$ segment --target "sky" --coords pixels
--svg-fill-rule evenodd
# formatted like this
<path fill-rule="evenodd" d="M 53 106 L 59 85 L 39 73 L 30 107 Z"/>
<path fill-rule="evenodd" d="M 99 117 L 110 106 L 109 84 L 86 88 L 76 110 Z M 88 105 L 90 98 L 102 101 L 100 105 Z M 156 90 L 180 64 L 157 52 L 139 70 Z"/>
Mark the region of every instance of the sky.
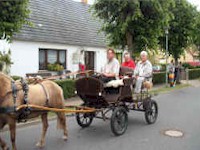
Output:
<path fill-rule="evenodd" d="M 93 4 L 94 0 L 88 0 L 89 5 L 90 4 Z M 80 2 L 82 0 L 73 0 L 76 1 Z"/>
<path fill-rule="evenodd" d="M 196 6 L 197 6 L 197 7 L 200 12 L 200 0 L 187 0 L 190 2 Z"/>
<path fill-rule="evenodd" d="M 187 0 L 190 2 L 196 6 L 197 6 L 197 7 L 200 12 L 200 0 Z M 91 4 L 95 1 L 93 0 L 88 0 L 88 3 Z M 82 1 L 80 0 L 73 0 L 76 1 Z"/>

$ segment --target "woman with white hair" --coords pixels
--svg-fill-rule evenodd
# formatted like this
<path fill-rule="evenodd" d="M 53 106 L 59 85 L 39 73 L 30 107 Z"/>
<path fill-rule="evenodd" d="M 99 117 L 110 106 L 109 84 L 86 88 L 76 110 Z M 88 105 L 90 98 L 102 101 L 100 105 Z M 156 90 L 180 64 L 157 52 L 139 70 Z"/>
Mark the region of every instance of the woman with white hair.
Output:
<path fill-rule="evenodd" d="M 131 57 L 130 53 L 128 51 L 124 51 L 123 55 L 124 59 L 124 62 L 122 63 L 122 67 L 127 67 L 128 68 L 135 69 L 135 63 Z"/>
<path fill-rule="evenodd" d="M 152 73 L 153 71 L 151 62 L 148 59 L 148 53 L 145 51 L 143 51 L 140 53 L 141 61 L 138 62 L 135 69 L 134 74 L 134 76 L 136 79 L 135 93 L 138 94 L 141 92 L 142 85 L 145 80 L 149 80 L 148 81 L 152 80 Z"/>

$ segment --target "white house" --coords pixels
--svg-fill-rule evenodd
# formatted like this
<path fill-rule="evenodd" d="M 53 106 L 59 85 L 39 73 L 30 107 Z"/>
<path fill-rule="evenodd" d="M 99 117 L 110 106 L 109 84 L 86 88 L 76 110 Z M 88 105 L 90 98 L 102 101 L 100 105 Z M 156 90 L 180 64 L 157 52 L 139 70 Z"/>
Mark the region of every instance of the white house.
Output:
<path fill-rule="evenodd" d="M 56 63 L 62 64 L 66 70 L 77 71 L 78 69 L 78 64 L 81 58 L 80 51 L 84 50 L 84 56 L 85 64 L 87 69 L 93 69 L 99 71 L 106 61 L 106 46 L 105 39 L 104 35 L 99 33 L 100 23 L 92 17 L 91 13 L 88 13 L 89 5 L 71 0 L 30 0 L 30 8 L 31 12 L 30 16 L 30 20 L 34 26 L 24 26 L 20 32 L 21 33 L 16 34 L 10 46 L 11 51 L 12 55 L 12 60 L 14 63 L 11 68 L 11 74 L 16 75 L 25 76 L 26 73 L 35 73 L 41 70 L 47 70 L 47 64 Z"/>

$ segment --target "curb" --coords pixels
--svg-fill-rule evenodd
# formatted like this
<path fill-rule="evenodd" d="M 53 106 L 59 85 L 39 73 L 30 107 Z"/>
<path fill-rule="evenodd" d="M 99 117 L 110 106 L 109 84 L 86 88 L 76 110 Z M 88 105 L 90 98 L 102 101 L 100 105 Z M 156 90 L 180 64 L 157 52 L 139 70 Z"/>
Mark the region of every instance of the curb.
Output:
<path fill-rule="evenodd" d="M 27 122 L 23 123 L 24 122 L 18 123 L 17 122 L 16 129 L 30 126 L 37 125 L 40 123 L 41 123 L 41 119 L 38 117 L 37 119 L 33 119 L 29 121 L 29 119 Z M 0 132 L 4 132 L 9 131 L 9 128 L 7 124 Z M 48 120 L 49 121 L 53 121 L 57 119 L 57 117 L 55 116 L 51 116 L 53 117 L 49 117 Z M 68 114 L 64 116 L 68 117 L 72 117 L 76 115 L 74 114 Z"/>

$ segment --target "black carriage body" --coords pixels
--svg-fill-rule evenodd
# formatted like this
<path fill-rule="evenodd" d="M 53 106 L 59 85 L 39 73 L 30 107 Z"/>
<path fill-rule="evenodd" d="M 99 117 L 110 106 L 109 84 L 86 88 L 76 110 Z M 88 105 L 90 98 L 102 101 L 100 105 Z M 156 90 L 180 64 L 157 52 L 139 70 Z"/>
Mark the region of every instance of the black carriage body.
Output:
<path fill-rule="evenodd" d="M 152 100 L 148 92 L 141 92 L 137 101 L 133 100 L 133 93 L 134 79 L 130 77 L 130 78 L 123 79 L 123 86 L 119 86 L 118 88 L 109 88 L 105 87 L 104 83 L 99 79 L 94 77 L 84 77 L 77 80 L 75 84 L 77 95 L 84 101 L 83 106 L 94 108 L 98 111 L 91 113 L 80 113 L 76 114 L 76 118 L 78 123 L 81 127 L 89 127 L 92 122 L 93 118 L 99 118 L 104 120 L 111 119 L 111 128 L 112 132 L 116 135 L 122 135 L 126 130 L 128 123 L 128 111 L 131 110 L 140 111 L 145 113 L 145 118 L 147 123 L 150 124 L 155 123 L 158 113 L 158 107 L 156 102 Z M 111 117 L 108 117 L 108 112 L 111 112 Z M 110 93 L 109 90 L 114 90 L 114 93 Z"/>
<path fill-rule="evenodd" d="M 104 83 L 100 80 L 96 78 L 92 77 L 86 77 L 84 78 L 78 79 L 75 84 L 77 93 L 84 102 L 85 105 L 89 107 L 99 108 L 103 108 L 108 107 L 113 104 L 116 104 L 123 101 L 129 101 L 129 103 L 132 99 L 131 84 L 132 86 L 133 80 L 131 79 L 123 79 L 124 85 L 116 88 L 108 87 L 110 88 L 105 87 L 107 88 L 104 87 Z M 110 91 L 114 91 L 114 95 L 113 93 L 110 93 Z"/>

